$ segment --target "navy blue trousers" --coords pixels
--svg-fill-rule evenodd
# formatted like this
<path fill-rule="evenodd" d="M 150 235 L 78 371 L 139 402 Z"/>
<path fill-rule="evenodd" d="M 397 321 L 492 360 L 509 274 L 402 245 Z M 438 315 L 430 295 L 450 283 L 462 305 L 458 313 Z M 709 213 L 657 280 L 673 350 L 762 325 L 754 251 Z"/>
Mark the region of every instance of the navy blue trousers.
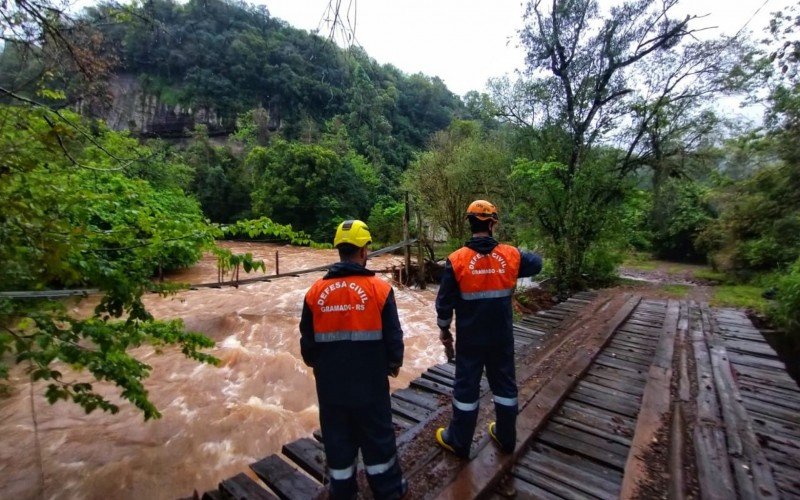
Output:
<path fill-rule="evenodd" d="M 394 499 L 400 496 L 402 475 L 397 456 L 396 442 L 391 417 L 391 404 L 388 392 L 384 399 L 360 407 L 320 404 L 320 418 L 322 437 L 329 470 L 331 499 L 355 498 L 358 488 L 356 478 L 356 463 L 358 451 L 360 448 L 370 487 L 376 499 Z"/>
<path fill-rule="evenodd" d="M 453 417 L 445 433 L 445 440 L 453 446 L 457 454 L 464 457 L 468 456 L 477 420 L 481 377 L 485 368 L 487 377 L 495 402 L 496 426 L 496 435 L 504 451 L 509 452 L 513 451 L 516 443 L 516 418 L 519 410 L 518 406 L 514 359 L 514 346 L 512 341 L 501 345 L 491 346 L 472 346 L 456 343 L 456 359 L 455 382 L 453 394 Z"/>

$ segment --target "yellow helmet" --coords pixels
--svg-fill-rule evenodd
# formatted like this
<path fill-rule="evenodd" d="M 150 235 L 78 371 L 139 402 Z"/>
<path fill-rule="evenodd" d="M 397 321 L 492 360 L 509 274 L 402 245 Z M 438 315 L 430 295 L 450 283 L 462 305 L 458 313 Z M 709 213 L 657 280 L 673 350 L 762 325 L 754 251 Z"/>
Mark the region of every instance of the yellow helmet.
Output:
<path fill-rule="evenodd" d="M 484 200 L 476 200 L 471 203 L 467 209 L 466 216 L 467 218 L 473 216 L 481 220 L 499 220 L 497 208 L 491 202 Z"/>
<path fill-rule="evenodd" d="M 371 235 L 367 226 L 362 220 L 348 220 L 341 223 L 337 229 L 334 240 L 334 247 L 337 247 L 341 244 L 347 243 L 357 246 L 359 248 L 371 243 Z"/>

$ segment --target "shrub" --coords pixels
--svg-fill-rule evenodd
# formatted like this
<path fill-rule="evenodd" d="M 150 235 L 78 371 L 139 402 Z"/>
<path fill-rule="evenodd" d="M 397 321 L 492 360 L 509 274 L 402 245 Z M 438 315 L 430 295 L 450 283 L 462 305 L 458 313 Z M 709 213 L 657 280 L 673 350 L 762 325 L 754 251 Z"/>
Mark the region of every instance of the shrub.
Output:
<path fill-rule="evenodd" d="M 792 267 L 790 272 L 778 280 L 777 287 L 776 301 L 771 311 L 773 319 L 783 328 L 789 333 L 795 335 L 800 335 L 800 259 L 798 259 Z"/>

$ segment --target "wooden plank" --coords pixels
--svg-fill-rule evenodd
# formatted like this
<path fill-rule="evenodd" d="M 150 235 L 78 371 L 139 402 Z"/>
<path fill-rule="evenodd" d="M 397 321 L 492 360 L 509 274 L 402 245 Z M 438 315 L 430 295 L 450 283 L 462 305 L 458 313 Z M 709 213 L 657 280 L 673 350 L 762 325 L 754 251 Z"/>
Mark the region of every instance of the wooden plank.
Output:
<path fill-rule="evenodd" d="M 652 356 L 655 352 L 655 343 L 652 339 L 638 338 L 634 338 L 619 335 L 621 336 L 616 336 L 610 345 L 617 348 L 628 349 L 636 349 L 643 353 L 647 354 L 648 356 Z"/>
<path fill-rule="evenodd" d="M 606 418 L 593 413 L 583 412 L 576 411 L 574 408 L 562 407 L 555 415 L 551 417 L 552 421 L 565 425 L 577 428 L 586 432 L 590 432 L 610 440 L 615 441 L 626 446 L 630 446 L 630 439 L 633 434 L 633 427 L 628 427 L 621 425 L 613 420 L 613 414 L 608 413 Z"/>
<path fill-rule="evenodd" d="M 422 373 L 421 377 L 437 383 L 452 389 L 454 379 L 445 377 L 431 371 L 431 370 L 427 370 Z"/>
<path fill-rule="evenodd" d="M 578 383 L 578 387 L 582 390 L 596 392 L 606 397 L 610 396 L 622 400 L 630 400 L 632 404 L 637 405 L 638 403 L 638 396 L 623 390 L 619 390 L 604 384 L 587 380 L 584 378 Z"/>
<path fill-rule="evenodd" d="M 455 365 L 452 363 L 447 362 L 449 363 L 442 363 L 438 364 L 433 367 L 442 372 L 450 374 L 452 376 L 456 375 L 455 374 Z"/>
<path fill-rule="evenodd" d="M 570 394 L 569 399 L 617 413 L 629 417 L 635 418 L 638 413 L 639 406 L 633 402 L 626 400 L 621 400 L 617 398 L 605 397 L 600 394 L 575 390 Z"/>
<path fill-rule="evenodd" d="M 758 441 L 745 408 L 740 401 L 741 399 L 730 369 L 728 354 L 722 345 L 711 346 L 710 352 L 714 382 L 718 393 L 728 441 L 728 450 L 734 465 L 734 475 L 739 492 L 745 497 L 752 498 L 767 496 L 777 498 L 778 492 L 769 464 Z"/>
<path fill-rule="evenodd" d="M 392 413 L 392 422 L 395 427 L 395 431 L 402 433 L 407 431 L 416 425 L 418 422 L 415 421 L 397 414 L 398 413 Z"/>
<path fill-rule="evenodd" d="M 774 350 L 767 344 L 763 342 L 758 342 L 741 340 L 725 339 L 725 346 L 730 351 L 760 356 L 770 359 L 777 359 L 777 356 Z"/>
<path fill-rule="evenodd" d="M 570 410 L 581 414 L 594 416 L 603 420 L 611 422 L 623 429 L 630 429 L 632 434 L 636 422 L 635 418 L 627 417 L 611 411 L 607 409 L 586 405 L 569 398 L 563 402 L 560 410 Z"/>
<path fill-rule="evenodd" d="M 593 375 L 606 378 L 614 378 L 619 377 L 619 380 L 626 381 L 630 381 L 644 388 L 646 381 L 646 376 L 635 371 L 624 370 L 620 370 L 614 367 L 598 363 L 596 359 L 589 372 Z"/>
<path fill-rule="evenodd" d="M 763 396 L 759 398 L 757 393 L 741 391 L 742 401 L 748 410 L 768 415 L 795 425 L 800 427 L 800 415 L 798 406 L 790 407 L 784 405 L 791 405 L 787 402 L 781 402 L 771 399 L 770 396 Z"/>
<path fill-rule="evenodd" d="M 785 365 L 782 361 L 775 359 L 770 359 L 740 354 L 733 352 L 729 352 L 727 355 L 731 363 L 757 368 L 764 370 L 784 371 L 786 370 Z"/>
<path fill-rule="evenodd" d="M 514 330 L 523 332 L 530 335 L 534 337 L 542 337 L 547 335 L 547 333 L 539 329 L 533 328 L 526 326 L 519 322 L 514 322 Z"/>
<path fill-rule="evenodd" d="M 588 369 L 592 362 L 607 344 L 618 327 L 629 317 L 642 299 L 635 296 L 629 298 L 602 330 L 592 336 L 578 349 L 570 360 L 560 365 L 548 384 L 541 388 L 523 408 L 519 415 L 517 423 L 517 442 L 514 452 L 510 454 L 502 454 L 493 446 L 486 446 L 479 451 L 475 457 L 460 470 L 455 480 L 440 493 L 439 498 L 461 499 L 478 497 L 488 492 L 512 466 L 515 460 L 526 450 L 535 433 L 544 426 L 548 417 L 567 396 L 568 391 Z"/>
<path fill-rule="evenodd" d="M 426 420 L 431 413 L 431 411 L 427 409 L 402 400 L 398 398 L 391 398 L 391 405 L 392 413 L 412 421 L 415 423 Z"/>
<path fill-rule="evenodd" d="M 586 458 L 578 454 L 565 452 L 538 442 L 534 442 L 529 450 L 540 453 L 574 468 L 585 471 L 617 485 L 617 491 L 622 480 L 622 474 L 620 471 Z"/>
<path fill-rule="evenodd" d="M 299 471 L 277 455 L 273 454 L 249 466 L 253 472 L 282 499 L 313 498 L 322 493 L 324 487 Z"/>
<path fill-rule="evenodd" d="M 611 356 L 604 353 L 597 357 L 597 363 L 616 368 L 642 374 L 646 374 L 648 370 L 648 365 L 630 361 L 631 360 L 623 359 L 618 356 Z"/>
<path fill-rule="evenodd" d="M 620 460 L 619 464 L 620 468 L 624 466 L 626 457 L 628 455 L 629 443 L 623 438 L 599 431 L 593 430 L 578 429 L 575 425 L 571 425 L 554 421 L 556 417 L 551 419 L 547 426 L 543 429 L 542 436 L 548 433 L 554 433 L 588 445 L 598 450 L 603 450 L 618 456 Z M 582 448 L 571 448 L 573 450 L 583 453 Z M 551 438 L 553 443 L 557 443 L 556 438 Z M 570 446 L 562 445 L 564 449 Z M 541 438 L 543 441 L 547 439 Z"/>
<path fill-rule="evenodd" d="M 219 488 L 225 498 L 236 500 L 273 500 L 278 498 L 254 481 L 244 473 L 240 473 L 235 476 L 221 482 Z"/>
<path fill-rule="evenodd" d="M 644 383 L 640 380 L 628 377 L 618 375 L 625 372 L 619 371 L 615 373 L 602 370 L 589 370 L 589 372 L 582 380 L 618 390 L 637 397 L 641 397 L 644 392 Z"/>
<path fill-rule="evenodd" d="M 550 494 L 555 498 L 564 499 L 578 499 L 585 498 L 586 495 L 576 489 L 558 481 L 537 473 L 523 466 L 515 466 L 511 472 L 513 476 L 521 479 Z M 466 500 L 465 496 L 462 500 Z"/>
<path fill-rule="evenodd" d="M 703 499 L 720 500 L 735 498 L 735 488 L 729 460 L 716 392 L 703 324 L 699 309 L 692 303 L 689 310 L 691 318 L 690 334 L 696 369 L 697 393 L 695 400 L 696 406 L 696 419 L 693 438 L 699 485 Z"/>
<path fill-rule="evenodd" d="M 539 441 L 555 447 L 572 451 L 586 457 L 608 465 L 620 471 L 624 470 L 625 462 L 625 456 L 621 449 L 616 452 L 597 446 L 602 439 L 590 435 L 579 431 L 572 431 L 569 435 L 555 432 L 546 429 L 541 432 L 537 438 Z"/>
<path fill-rule="evenodd" d="M 796 405 L 800 405 L 800 391 L 794 391 L 783 389 L 779 387 L 762 384 L 759 380 L 744 376 L 736 376 L 740 390 L 750 393 L 756 393 L 769 396 L 769 397 L 779 401 L 782 405 L 786 401 L 793 409 Z"/>
<path fill-rule="evenodd" d="M 645 453 L 653 442 L 660 428 L 666 424 L 670 410 L 670 387 L 672 376 L 673 353 L 679 317 L 679 303 L 671 300 L 668 305 L 660 340 L 649 372 L 632 442 L 625 466 L 625 472 L 621 489 L 620 498 L 629 499 L 636 497 L 639 485 L 647 476 Z"/>
<path fill-rule="evenodd" d="M 799 385 L 783 371 L 779 372 L 769 369 L 762 369 L 740 365 L 733 365 L 732 369 L 736 372 L 738 376 L 745 376 L 762 385 L 771 386 L 790 391 L 797 391 Z"/>
<path fill-rule="evenodd" d="M 517 491 L 517 498 L 524 499 L 561 500 L 562 498 L 526 481 L 523 479 L 516 476 L 510 475 L 509 478 L 511 486 Z M 490 499 L 495 500 L 505 499 L 506 497 L 495 495 L 494 497 L 490 497 Z"/>
<path fill-rule="evenodd" d="M 618 484 L 614 483 L 583 470 L 571 466 L 540 453 L 533 452 L 525 455 L 518 461 L 518 466 L 522 466 L 568 485 L 582 492 L 600 499 L 616 500 L 619 488 Z"/>
<path fill-rule="evenodd" d="M 650 365 L 642 365 L 613 357 L 602 354 L 595 360 L 592 370 L 603 370 L 614 373 L 619 373 L 624 376 L 637 380 L 646 381 L 647 375 L 647 369 Z"/>
<path fill-rule="evenodd" d="M 800 480 L 797 479 L 797 474 L 785 473 L 781 471 L 776 472 L 776 480 L 778 483 L 783 494 L 783 498 L 791 498 L 793 499 L 800 498 Z"/>
<path fill-rule="evenodd" d="M 780 441 L 779 439 L 774 439 L 768 436 L 759 436 L 764 444 L 764 451 L 769 457 L 774 470 L 778 462 L 798 471 L 798 478 L 800 478 L 800 448 L 795 444 Z"/>
<path fill-rule="evenodd" d="M 452 395 L 452 386 L 447 386 L 421 377 L 416 379 L 411 382 L 410 386 L 423 390 L 448 396 Z"/>
<path fill-rule="evenodd" d="M 310 438 L 302 438 L 287 444 L 282 447 L 282 453 L 298 465 L 318 481 L 323 482 L 325 475 L 325 453 L 322 445 L 315 440 Z"/>
<path fill-rule="evenodd" d="M 607 425 L 603 426 L 587 424 L 585 420 L 593 420 L 588 418 L 579 419 L 567 418 L 558 415 L 550 416 L 550 422 L 579 430 L 607 440 L 610 443 L 616 443 L 624 446 L 629 447 L 631 443 L 630 437 L 627 437 L 615 428 Z M 628 432 L 628 436 L 632 436 L 632 430 Z"/>
<path fill-rule="evenodd" d="M 754 429 L 761 434 L 776 437 L 783 437 L 800 440 L 800 430 L 796 426 L 790 425 L 784 422 L 772 420 L 769 416 L 759 415 L 752 415 L 752 421 Z"/>
<path fill-rule="evenodd" d="M 606 388 L 610 388 L 637 397 L 641 397 L 644 390 L 643 386 L 639 386 L 638 384 L 632 384 L 628 381 L 619 379 L 614 380 L 603 376 L 595 375 L 591 371 L 583 378 L 582 382 L 589 384 L 598 385 Z"/>
<path fill-rule="evenodd" d="M 611 348 L 604 350 L 603 355 L 605 357 L 609 357 L 620 360 L 625 361 L 638 366 L 645 370 L 649 367 L 652 359 L 652 357 L 641 356 L 635 353 L 629 353 Z"/>
<path fill-rule="evenodd" d="M 412 403 L 432 411 L 438 409 L 442 402 L 438 397 L 428 392 L 407 388 L 396 390 L 391 396 Z"/>
<path fill-rule="evenodd" d="M 609 346 L 604 352 L 605 354 L 618 359 L 628 360 L 646 367 L 650 364 L 652 357 L 642 353 L 626 349 L 621 349 Z"/>
<path fill-rule="evenodd" d="M 207 491 L 202 495 L 201 499 L 204 500 L 225 500 L 222 493 L 218 490 L 209 490 L 211 491 Z"/>

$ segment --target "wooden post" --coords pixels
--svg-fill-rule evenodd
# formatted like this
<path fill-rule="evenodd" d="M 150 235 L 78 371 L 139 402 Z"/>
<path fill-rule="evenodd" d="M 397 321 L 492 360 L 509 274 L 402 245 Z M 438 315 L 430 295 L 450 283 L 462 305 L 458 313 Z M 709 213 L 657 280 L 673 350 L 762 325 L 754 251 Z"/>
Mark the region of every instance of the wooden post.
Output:
<path fill-rule="evenodd" d="M 279 266 L 279 251 L 276 250 L 275 255 L 275 273 L 276 275 L 280 275 Z"/>
<path fill-rule="evenodd" d="M 404 242 L 409 240 L 409 197 L 407 191 L 405 194 L 405 205 L 403 221 L 403 234 Z M 406 276 L 409 277 L 409 271 L 411 266 L 410 261 L 411 256 L 410 253 L 410 247 L 406 244 L 404 247 L 404 259 L 406 272 Z"/>
<path fill-rule="evenodd" d="M 426 289 L 426 279 L 425 260 L 423 250 L 423 242 L 425 237 L 422 223 L 422 219 L 419 207 L 416 208 L 415 213 L 417 224 L 417 250 L 418 272 L 417 274 L 419 287 L 422 290 Z"/>

